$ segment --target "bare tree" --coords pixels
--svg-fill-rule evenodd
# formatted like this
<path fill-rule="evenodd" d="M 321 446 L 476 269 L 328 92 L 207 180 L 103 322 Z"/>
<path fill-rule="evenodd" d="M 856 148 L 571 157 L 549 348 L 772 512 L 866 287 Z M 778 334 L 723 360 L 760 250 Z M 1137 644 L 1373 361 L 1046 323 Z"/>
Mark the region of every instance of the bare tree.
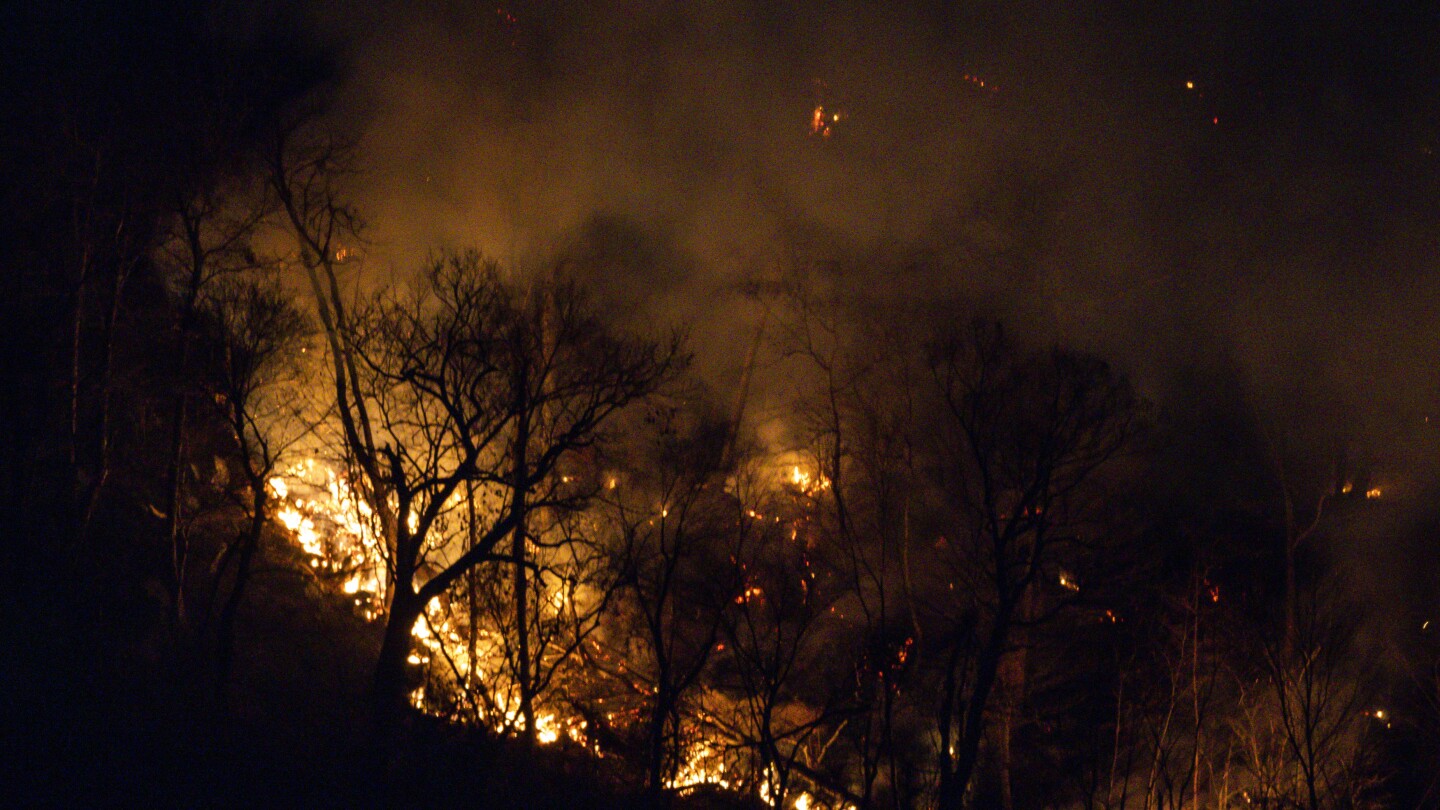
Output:
<path fill-rule="evenodd" d="M 427 689 L 427 707 L 450 711 L 484 728 L 530 734 L 524 703 L 528 698 L 536 734 L 576 733 L 577 728 L 568 725 L 568 712 L 587 696 L 587 673 L 581 671 L 582 647 L 600 628 L 615 595 L 616 583 L 602 520 L 588 510 L 549 508 L 528 516 L 524 556 L 506 565 L 472 569 L 452 586 L 448 598 L 441 601 L 441 613 L 452 628 L 463 628 L 464 637 L 451 636 L 451 643 L 463 642 L 463 653 L 453 652 L 443 643 L 429 645 L 447 664 L 434 692 Z M 481 528 L 473 494 L 465 495 L 466 551 L 474 545 L 471 536 Z M 574 493 L 581 490 L 575 465 L 563 465 L 568 471 L 554 477 L 553 483 Z M 554 504 L 560 493 L 540 494 L 534 501 Z M 515 565 L 525 566 L 527 576 L 519 584 L 514 574 Z M 516 584 L 528 588 L 525 600 L 515 598 Z"/>
<path fill-rule="evenodd" d="M 232 565 L 234 572 L 218 614 L 216 631 L 215 694 L 223 706 L 233 660 L 237 614 L 248 585 L 267 520 L 268 482 L 289 449 L 310 431 L 316 416 L 309 412 L 302 387 L 306 374 L 304 356 L 311 330 L 310 321 L 295 306 L 273 278 L 229 279 L 214 285 L 196 304 L 217 334 L 216 387 L 211 400 L 233 439 L 248 496 L 241 506 L 246 514 L 245 525 L 224 548 L 213 566 L 213 593 L 221 593 L 221 584 Z"/>
<path fill-rule="evenodd" d="M 68 424 L 67 459 L 74 472 L 76 535 L 82 541 L 88 534 L 96 512 L 113 473 L 114 423 L 118 337 L 126 311 L 124 294 L 132 273 L 153 247 L 160 208 L 154 185 L 141 179 L 152 165 L 136 154 L 126 154 L 126 146 L 114 134 L 84 135 L 76 129 L 66 133 L 76 157 L 69 235 L 73 251 L 74 274 L 69 291 L 67 408 Z"/>
<path fill-rule="evenodd" d="M 1291 800 L 1311 810 L 1338 805 L 1345 792 L 1346 765 L 1356 760 L 1362 741 L 1361 682 L 1359 673 L 1351 670 L 1355 651 L 1355 624 L 1337 601 L 1332 587 L 1321 584 L 1301 590 L 1280 639 L 1261 637 L 1259 644 L 1268 689 L 1262 704 L 1273 720 L 1274 741 L 1282 746 L 1281 772 L 1298 775 L 1298 795 Z M 1282 795 L 1293 795 L 1284 787 Z"/>
<path fill-rule="evenodd" d="M 1144 598 L 1154 606 L 1148 615 L 1132 616 L 1133 636 L 1125 642 L 1130 647 L 1131 659 L 1117 671 L 1113 741 L 1108 775 L 1103 790 L 1106 806 L 1124 808 L 1134 802 L 1145 808 L 1184 805 L 1187 792 L 1191 806 L 1199 806 L 1207 798 L 1224 803 L 1226 791 L 1223 778 L 1232 746 L 1228 724 L 1234 719 L 1218 703 L 1233 705 L 1234 696 L 1224 689 L 1231 679 L 1221 672 L 1227 640 L 1220 618 L 1227 606 L 1219 604 L 1221 591 L 1196 570 L 1183 590 L 1149 592 Z M 1223 776 L 1215 785 L 1217 769 Z"/>
<path fill-rule="evenodd" d="M 396 700 L 403 697 L 403 664 L 410 645 L 410 629 L 426 603 L 443 593 L 464 571 L 486 560 L 504 559 L 517 569 L 529 569 L 527 513 L 539 509 L 573 510 L 588 492 L 555 484 L 565 456 L 594 442 L 598 428 L 612 412 L 654 388 L 674 360 L 675 354 L 652 344 L 613 341 L 570 293 L 551 297 L 553 340 L 544 340 L 538 320 L 530 316 L 492 266 L 483 266 L 474 255 L 436 263 L 429 277 L 435 306 L 418 301 L 384 304 L 360 353 L 374 386 L 370 392 L 386 443 L 379 449 L 387 463 L 386 484 L 395 490 L 399 518 L 394 546 L 391 610 L 377 673 L 377 694 Z M 488 517 L 476 543 L 421 584 L 420 564 L 437 559 L 426 546 L 430 529 L 463 482 L 472 480 L 501 494 L 499 512 Z M 514 595 L 521 620 L 517 678 L 527 736 L 535 735 L 533 703 L 536 684 L 528 667 L 531 651 L 525 646 L 525 581 L 518 573 Z M 507 535 L 513 540 L 508 558 L 497 550 Z"/>
<path fill-rule="evenodd" d="M 698 409 L 656 402 L 646 414 L 652 430 L 628 445 L 629 452 L 603 508 L 616 542 L 612 557 L 619 592 L 612 636 L 589 653 L 593 665 L 639 695 L 645 721 L 643 736 L 644 758 L 649 789 L 655 793 L 674 781 L 682 754 L 687 703 L 715 658 L 724 614 L 741 586 L 734 555 L 748 527 L 737 499 L 726 491 L 728 424 Z"/>
<path fill-rule="evenodd" d="M 390 573 L 388 615 L 375 675 L 374 696 L 378 727 L 392 726 L 406 702 L 407 662 L 414 627 L 428 605 L 468 571 L 486 561 L 504 561 L 513 566 L 521 711 L 527 737 L 535 737 L 534 697 L 539 684 L 531 667 L 529 630 L 530 514 L 542 509 L 571 510 L 584 501 L 588 491 L 555 483 L 563 462 L 597 440 L 601 425 L 618 409 L 653 390 L 682 360 L 676 339 L 664 344 L 614 335 L 586 306 L 575 286 L 550 279 L 526 292 L 502 280 L 496 267 L 473 254 L 438 259 L 428 268 L 424 282 L 407 297 L 392 291 L 377 298 L 360 313 L 351 312 L 339 279 L 340 267 L 353 247 L 359 219 L 342 194 L 348 155 L 342 143 L 294 130 L 277 139 L 268 158 L 271 179 L 310 281 L 329 348 L 337 421 L 358 491 L 375 512 Z M 456 522 L 457 499 L 477 492 L 488 508 L 475 513 L 481 522 L 464 551 L 440 529 Z"/>
<path fill-rule="evenodd" d="M 848 578 L 831 570 L 807 548 L 809 537 L 802 537 L 803 512 L 773 496 L 747 510 L 751 536 L 739 547 L 740 591 L 725 615 L 725 635 L 731 684 L 741 709 L 740 738 L 753 754 L 755 781 L 776 806 L 784 805 L 799 772 L 809 784 L 823 785 L 827 793 L 854 800 L 846 785 L 836 785 L 822 777 L 818 765 L 828 745 L 811 745 L 817 740 L 832 739 L 847 703 L 843 681 L 836 685 L 831 644 L 842 635 L 825 633 L 832 616 L 829 610 L 848 590 Z"/>
<path fill-rule="evenodd" d="M 1042 577 L 1055 575 L 1056 554 L 1067 545 L 1084 540 L 1077 531 L 1097 494 L 1087 489 L 1096 472 L 1118 455 L 1128 439 L 1138 406 L 1127 384 L 1098 359 L 1059 350 L 1027 351 L 1013 343 L 998 324 L 978 321 L 933 343 L 929 366 L 941 406 L 931 426 L 938 452 L 931 460 L 931 484 L 944 496 L 937 515 L 944 529 L 935 560 L 958 587 L 941 592 L 956 594 L 947 610 L 944 601 L 934 600 L 951 645 L 942 674 L 942 689 L 936 718 L 939 741 L 941 807 L 961 807 L 977 764 L 991 699 L 1003 659 L 1011 647 L 1023 604 Z"/>
<path fill-rule="evenodd" d="M 850 627 L 849 679 L 853 681 L 843 735 L 858 759 L 857 805 L 871 807 L 882 772 L 889 787 L 891 804 L 898 807 L 918 792 L 918 786 L 905 784 L 902 761 L 913 758 L 897 738 L 903 682 L 914 675 L 922 634 L 910 573 L 916 495 L 915 408 L 921 380 L 918 366 L 910 360 L 916 346 L 912 329 L 890 309 L 874 306 L 865 318 L 837 303 L 823 301 L 803 283 L 786 289 L 789 319 L 782 322 L 782 348 L 815 376 L 814 392 L 801 403 L 801 459 L 812 471 L 795 466 L 795 487 L 814 509 L 813 552 L 846 583 L 832 608 Z"/>
<path fill-rule="evenodd" d="M 170 597 L 171 621 L 178 627 L 185 624 L 190 547 L 187 523 L 184 517 L 188 434 L 196 393 L 191 381 L 198 376 L 192 366 L 192 353 L 200 335 L 200 321 L 203 309 L 222 325 L 221 341 L 234 336 L 223 327 L 240 325 L 233 320 L 237 313 L 224 311 L 234 303 L 235 290 L 226 290 L 208 303 L 202 297 L 216 280 L 228 274 L 260 269 L 265 263 L 253 250 L 253 242 L 271 207 L 266 185 L 238 172 L 235 177 L 223 178 L 193 196 L 184 197 L 175 204 L 170 230 L 157 252 L 157 263 L 168 275 L 177 302 L 173 325 L 173 377 L 167 488 L 164 516 L 171 557 Z"/>

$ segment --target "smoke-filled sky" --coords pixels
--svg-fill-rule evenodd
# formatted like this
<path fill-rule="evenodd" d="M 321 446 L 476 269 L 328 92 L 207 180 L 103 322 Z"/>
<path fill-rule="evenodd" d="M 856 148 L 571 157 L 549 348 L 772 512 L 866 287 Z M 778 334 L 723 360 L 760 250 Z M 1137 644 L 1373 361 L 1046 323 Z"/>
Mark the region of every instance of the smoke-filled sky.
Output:
<path fill-rule="evenodd" d="M 905 297 L 970 296 L 1024 327 L 1112 357 L 1158 399 L 1175 396 L 1177 369 L 1232 375 L 1265 417 L 1309 433 L 1335 433 L 1383 466 L 1413 455 L 1432 405 L 1440 428 L 1440 378 L 1434 361 L 1440 328 L 1440 279 L 1432 270 L 1440 154 L 1440 11 L 1390 4 L 1348 3 L 652 2 L 373 2 L 317 5 L 314 25 L 340 52 L 339 116 L 363 134 L 362 204 L 371 227 L 370 271 L 403 273 L 435 248 L 471 246 L 521 265 L 582 242 L 608 259 L 607 284 L 658 312 L 693 323 L 701 364 L 732 380 L 754 335 L 755 307 L 736 292 L 739 283 L 798 269 L 843 267 L 855 284 Z M 829 136 L 814 132 L 815 108 L 822 107 Z"/>

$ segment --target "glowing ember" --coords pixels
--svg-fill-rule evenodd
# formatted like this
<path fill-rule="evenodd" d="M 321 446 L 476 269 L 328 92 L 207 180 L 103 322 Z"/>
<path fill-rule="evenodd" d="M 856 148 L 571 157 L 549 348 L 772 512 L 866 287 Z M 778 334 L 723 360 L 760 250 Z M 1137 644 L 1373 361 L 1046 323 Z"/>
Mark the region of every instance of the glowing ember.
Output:
<path fill-rule="evenodd" d="M 989 92 L 996 92 L 997 88 L 990 84 L 985 79 L 973 74 L 965 74 L 960 78 L 975 88 Z"/>
<path fill-rule="evenodd" d="M 819 104 L 813 109 L 810 124 L 810 135 L 822 138 L 828 138 L 832 135 L 834 126 L 840 122 L 845 115 L 840 112 L 827 110 L 823 104 Z"/>
<path fill-rule="evenodd" d="M 1077 580 L 1067 571 L 1061 570 L 1058 577 L 1058 582 L 1061 587 L 1073 591 L 1080 591 L 1080 586 Z"/>

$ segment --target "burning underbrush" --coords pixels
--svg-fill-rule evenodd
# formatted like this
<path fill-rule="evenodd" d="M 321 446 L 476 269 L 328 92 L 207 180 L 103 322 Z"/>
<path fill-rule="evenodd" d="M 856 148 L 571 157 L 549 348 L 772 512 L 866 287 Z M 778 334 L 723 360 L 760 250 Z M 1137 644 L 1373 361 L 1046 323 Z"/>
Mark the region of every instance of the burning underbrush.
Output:
<path fill-rule="evenodd" d="M 699 649 L 660 651 L 644 642 L 645 630 L 695 607 L 666 603 L 646 617 L 636 537 L 666 538 L 690 506 L 677 500 L 630 521 L 626 532 L 589 513 L 552 515 L 528 542 L 527 577 L 517 581 L 514 565 L 503 563 L 475 568 L 427 605 L 411 630 L 409 703 L 414 710 L 450 728 L 478 730 L 493 738 L 531 738 L 535 743 L 609 761 L 641 783 L 646 771 L 663 774 L 660 788 L 704 802 L 708 795 L 747 796 L 768 806 L 811 810 L 854 806 L 847 798 L 802 774 L 819 772 L 824 751 L 813 739 L 824 711 L 798 695 L 766 707 L 760 724 L 752 697 L 718 676 L 702 683 L 701 672 L 722 674 L 740 686 L 723 627 L 756 619 L 780 589 L 747 578 L 745 561 L 732 554 L 720 562 L 738 573 L 713 601 L 722 612 L 685 619 L 699 624 L 680 628 L 701 639 Z M 351 602 L 357 618 L 377 626 L 386 620 L 393 579 L 376 512 L 330 465 L 311 459 L 289 467 L 268 481 L 277 520 L 286 529 L 322 589 Z M 734 519 L 803 551 L 803 521 L 772 508 L 734 510 Z M 439 559 L 458 553 L 476 505 L 458 498 L 448 506 L 448 530 L 429 552 Z M 791 464 L 778 473 L 776 484 L 793 500 L 813 498 L 830 486 L 827 479 Z M 807 598 L 815 575 L 806 570 L 797 577 L 799 598 Z M 691 668 L 691 679 L 679 685 L 667 669 L 682 664 Z M 599 487 L 618 504 L 617 481 L 612 476 Z M 517 587 L 526 588 L 525 616 L 515 613 Z M 783 775 L 775 767 L 779 748 L 784 748 Z"/>

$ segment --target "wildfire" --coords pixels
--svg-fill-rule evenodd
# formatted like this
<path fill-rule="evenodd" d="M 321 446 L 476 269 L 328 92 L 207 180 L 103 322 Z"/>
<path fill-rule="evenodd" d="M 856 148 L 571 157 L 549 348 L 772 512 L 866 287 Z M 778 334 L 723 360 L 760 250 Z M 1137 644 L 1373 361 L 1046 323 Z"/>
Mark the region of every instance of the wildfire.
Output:
<path fill-rule="evenodd" d="M 386 568 L 378 534 L 375 530 L 373 510 L 353 490 L 347 481 L 330 469 L 310 459 L 291 467 L 266 482 L 273 495 L 281 502 L 275 513 L 276 519 L 294 536 L 297 543 L 310 558 L 311 567 L 322 572 L 347 574 L 340 590 L 347 595 L 383 593 L 387 585 Z"/>
<path fill-rule="evenodd" d="M 358 615 L 367 621 L 381 620 L 388 581 L 384 551 L 374 511 L 344 477 L 310 459 L 285 470 L 266 483 L 278 502 L 274 518 L 290 533 L 323 583 L 352 599 Z M 518 691 L 505 670 L 508 640 L 503 632 L 488 626 L 483 616 L 470 616 L 462 601 L 440 597 L 429 602 L 411 630 L 414 646 L 406 661 L 423 676 L 422 684 L 408 694 L 414 708 L 443 719 L 479 723 L 502 735 L 522 732 L 527 728 Z M 849 806 L 826 802 L 805 791 L 788 791 L 785 797 L 771 797 L 768 780 L 712 719 L 688 730 L 681 763 L 666 787 L 682 793 L 704 784 L 731 791 L 755 791 L 771 807 L 800 810 L 824 810 Z M 567 741 L 601 754 L 587 722 L 577 709 L 536 705 L 535 739 L 545 746 Z M 553 616 L 573 610 L 575 602 L 593 598 L 554 577 L 535 604 Z M 795 464 L 782 482 L 808 495 L 827 489 L 831 482 Z M 760 586 L 747 586 L 734 601 L 742 605 L 765 597 Z M 612 478 L 605 483 L 613 489 L 618 483 Z M 661 505 L 660 516 L 668 514 L 668 507 Z M 901 662 L 909 650 L 900 650 Z"/>
<path fill-rule="evenodd" d="M 267 482 L 271 492 L 280 502 L 274 516 L 310 558 L 309 563 L 318 572 L 347 574 L 338 584 L 338 591 L 352 597 L 360 616 L 369 622 L 381 618 L 384 612 L 373 608 L 387 587 L 386 566 L 382 542 L 374 524 L 375 512 L 341 475 L 312 459 L 288 468 Z M 410 665 L 427 669 L 427 682 L 410 693 L 410 701 L 419 710 L 450 716 L 438 707 L 455 705 L 461 692 L 484 684 L 481 702 L 487 706 L 488 725 L 500 733 L 524 730 L 526 725 L 515 690 L 502 678 L 504 642 L 488 629 L 474 628 L 474 639 L 468 639 L 458 630 L 479 618 L 450 616 L 451 608 L 437 599 L 430 603 L 411 629 L 415 647 L 407 660 Z M 535 717 L 536 739 L 544 745 L 566 739 L 585 745 L 587 722 L 581 717 L 542 710 Z M 576 595 L 562 586 L 547 593 L 540 602 L 555 613 L 567 609 Z"/>
<path fill-rule="evenodd" d="M 295 534 L 297 542 L 308 554 L 318 557 L 323 556 L 323 549 L 312 519 L 308 518 L 295 508 L 288 506 L 277 512 L 276 518 L 290 531 Z"/>
<path fill-rule="evenodd" d="M 825 476 L 810 473 L 798 465 L 793 465 L 787 481 L 804 495 L 811 496 L 831 488 L 831 482 Z"/>
<path fill-rule="evenodd" d="M 738 782 L 733 781 L 722 753 L 715 747 L 701 741 L 690 746 L 685 759 L 677 771 L 675 778 L 670 781 L 666 786 L 683 794 L 689 789 L 702 785 L 713 785 L 729 790 L 733 790 L 739 787 Z"/>

